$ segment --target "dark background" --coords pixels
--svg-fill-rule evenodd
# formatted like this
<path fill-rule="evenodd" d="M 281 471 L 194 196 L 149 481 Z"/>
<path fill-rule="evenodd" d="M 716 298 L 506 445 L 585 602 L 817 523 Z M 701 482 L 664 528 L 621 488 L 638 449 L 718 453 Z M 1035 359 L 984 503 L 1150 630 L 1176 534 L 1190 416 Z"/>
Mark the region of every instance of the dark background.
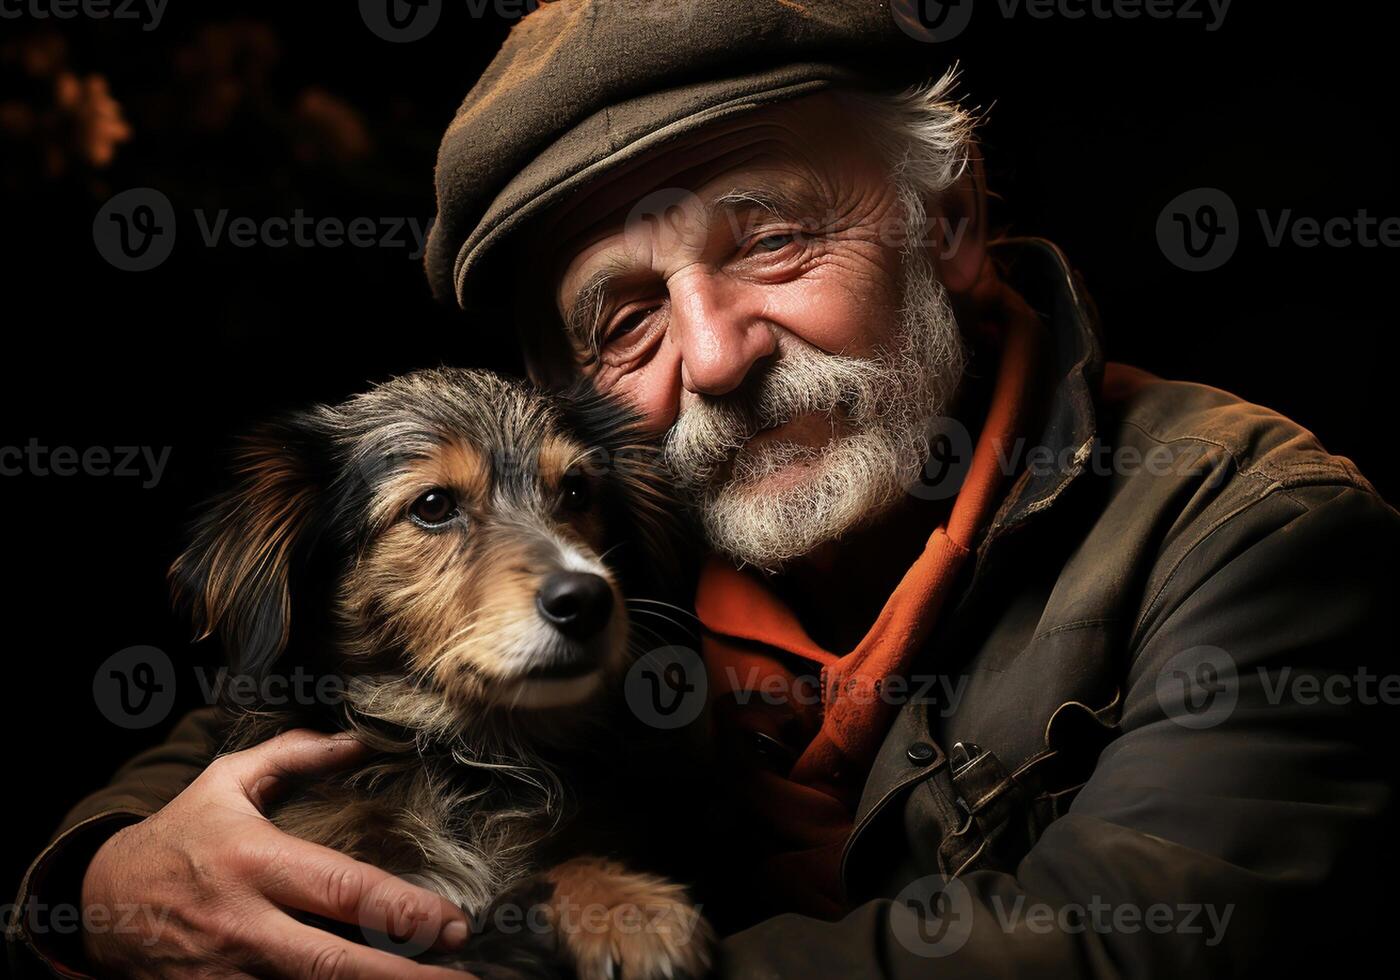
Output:
<path fill-rule="evenodd" d="M 0 476 L 4 521 L 5 734 L 9 837 L 0 859 L 0 891 L 8 895 L 62 813 L 136 750 L 165 736 L 180 711 L 143 732 L 111 725 L 94 703 L 93 672 L 112 653 L 140 643 L 164 649 L 179 669 L 179 709 L 200 701 L 189 665 L 211 661 L 170 613 L 163 576 L 195 503 L 217 485 L 219 456 L 233 434 L 279 409 L 344 395 L 403 370 L 440 363 L 512 365 L 504 328 L 473 323 L 434 305 L 408 248 L 205 248 L 189 216 L 195 207 L 247 216 L 431 217 L 432 165 L 441 130 L 512 22 L 492 10 L 473 18 L 468 0 L 448 0 L 436 31 L 414 44 L 388 44 L 367 29 L 353 3 L 172 3 L 155 31 L 124 22 L 0 20 L 0 203 L 3 303 L 0 445 L 172 447 L 159 485 L 116 476 Z M 1392 500 L 1400 487 L 1392 446 L 1395 249 L 1266 247 L 1254 210 L 1314 216 L 1398 216 L 1392 35 L 1358 4 L 1310 6 L 1237 0 L 1217 32 L 1196 21 L 1001 18 L 987 2 L 956 45 L 929 45 L 931 71 L 954 52 L 963 58 L 965 91 L 991 113 L 983 138 L 1004 227 L 1054 238 L 1082 271 L 1102 311 L 1109 355 L 1164 375 L 1216 384 L 1296 418 L 1363 469 Z M 1154 235 L 1158 214 L 1177 194 L 1205 185 L 1227 190 L 1245 216 L 1240 251 L 1220 270 L 1188 274 L 1165 260 Z M 93 216 L 111 194 L 143 185 L 163 191 L 182 218 L 173 255 L 150 272 L 118 272 L 94 249 Z M 63 102 L 62 90 L 103 78 L 131 136 L 108 156 L 88 119 L 103 112 L 99 95 Z"/>

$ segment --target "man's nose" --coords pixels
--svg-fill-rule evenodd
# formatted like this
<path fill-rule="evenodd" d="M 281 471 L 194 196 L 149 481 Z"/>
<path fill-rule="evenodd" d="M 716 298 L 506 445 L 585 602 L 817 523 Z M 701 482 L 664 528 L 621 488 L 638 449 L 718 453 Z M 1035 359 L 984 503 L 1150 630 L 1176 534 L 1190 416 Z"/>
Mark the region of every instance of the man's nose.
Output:
<path fill-rule="evenodd" d="M 681 352 L 681 380 L 685 389 L 696 394 L 723 395 L 738 387 L 755 364 L 773 354 L 778 348 L 774 328 L 760 314 L 761 309 L 741 283 L 736 283 L 698 268 L 674 278 L 669 283 L 671 307 L 670 331 Z"/>

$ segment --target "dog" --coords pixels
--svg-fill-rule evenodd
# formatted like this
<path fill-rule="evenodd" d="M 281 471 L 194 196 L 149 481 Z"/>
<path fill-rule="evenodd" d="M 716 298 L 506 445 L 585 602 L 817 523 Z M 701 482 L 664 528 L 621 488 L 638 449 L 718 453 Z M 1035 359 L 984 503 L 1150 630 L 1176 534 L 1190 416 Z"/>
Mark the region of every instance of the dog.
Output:
<path fill-rule="evenodd" d="M 664 599 L 636 596 L 637 589 L 683 582 L 684 533 L 663 467 L 627 411 L 587 391 L 548 395 L 483 371 L 436 369 L 399 377 L 344 402 L 298 413 L 253 434 L 238 451 L 233 486 L 206 505 L 170 575 L 178 604 L 191 613 L 199 638 L 220 637 L 236 674 L 259 678 L 296 669 L 343 680 L 338 695 L 309 704 L 261 703 L 230 710 L 226 752 L 246 748 L 294 726 L 349 732 L 373 751 L 359 769 L 303 785 L 268 814 L 280 829 L 415 880 L 461 906 L 478 925 L 464 955 L 438 959 L 485 976 L 700 977 L 708 971 L 713 934 L 681 885 L 613 858 L 666 820 L 638 798 L 656 799 L 657 773 L 676 769 L 647 755 L 657 736 L 620 708 L 619 690 L 639 646 L 663 644 L 678 621 Z M 548 925 L 517 941 L 493 924 L 503 902 L 526 906 Z"/>

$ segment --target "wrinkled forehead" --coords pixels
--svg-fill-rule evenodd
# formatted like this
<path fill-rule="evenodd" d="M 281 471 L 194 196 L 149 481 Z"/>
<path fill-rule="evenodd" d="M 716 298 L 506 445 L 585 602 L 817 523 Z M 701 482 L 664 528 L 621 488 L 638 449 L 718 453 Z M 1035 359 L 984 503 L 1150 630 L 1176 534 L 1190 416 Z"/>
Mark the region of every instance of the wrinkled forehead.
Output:
<path fill-rule="evenodd" d="M 606 177 L 549 214 L 536 229 L 531 245 L 532 255 L 543 255 L 556 304 L 566 299 L 565 293 L 581 279 L 579 266 L 595 253 L 598 245 L 621 234 L 640 209 L 666 210 L 668 202 L 657 199 L 658 194 L 692 193 L 700 197 L 750 190 L 747 184 L 771 185 L 793 204 L 816 207 L 849 172 L 875 161 L 874 147 L 862 139 L 831 140 L 832 127 L 844 127 L 845 101 L 839 93 L 822 93 L 763 108 L 693 134 Z"/>

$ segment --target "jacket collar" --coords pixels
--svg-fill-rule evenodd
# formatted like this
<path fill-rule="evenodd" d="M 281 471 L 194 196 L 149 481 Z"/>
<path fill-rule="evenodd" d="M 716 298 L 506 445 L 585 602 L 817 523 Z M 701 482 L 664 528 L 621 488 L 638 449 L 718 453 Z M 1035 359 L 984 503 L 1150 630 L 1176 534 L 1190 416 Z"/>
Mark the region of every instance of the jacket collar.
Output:
<path fill-rule="evenodd" d="M 1103 369 L 1097 312 L 1082 282 L 1060 247 L 1042 238 L 1010 238 L 994 244 L 992 253 L 1008 281 L 1040 315 L 1048 328 L 1041 377 L 1049 394 L 1044 403 L 1038 433 L 1027 433 L 1025 447 L 1046 447 L 1058 459 L 1068 459 L 1069 466 L 1024 470 L 1009 491 L 986 532 L 982 548 L 1009 529 L 1051 506 L 1086 468 L 1097 430 L 1096 405 Z"/>

